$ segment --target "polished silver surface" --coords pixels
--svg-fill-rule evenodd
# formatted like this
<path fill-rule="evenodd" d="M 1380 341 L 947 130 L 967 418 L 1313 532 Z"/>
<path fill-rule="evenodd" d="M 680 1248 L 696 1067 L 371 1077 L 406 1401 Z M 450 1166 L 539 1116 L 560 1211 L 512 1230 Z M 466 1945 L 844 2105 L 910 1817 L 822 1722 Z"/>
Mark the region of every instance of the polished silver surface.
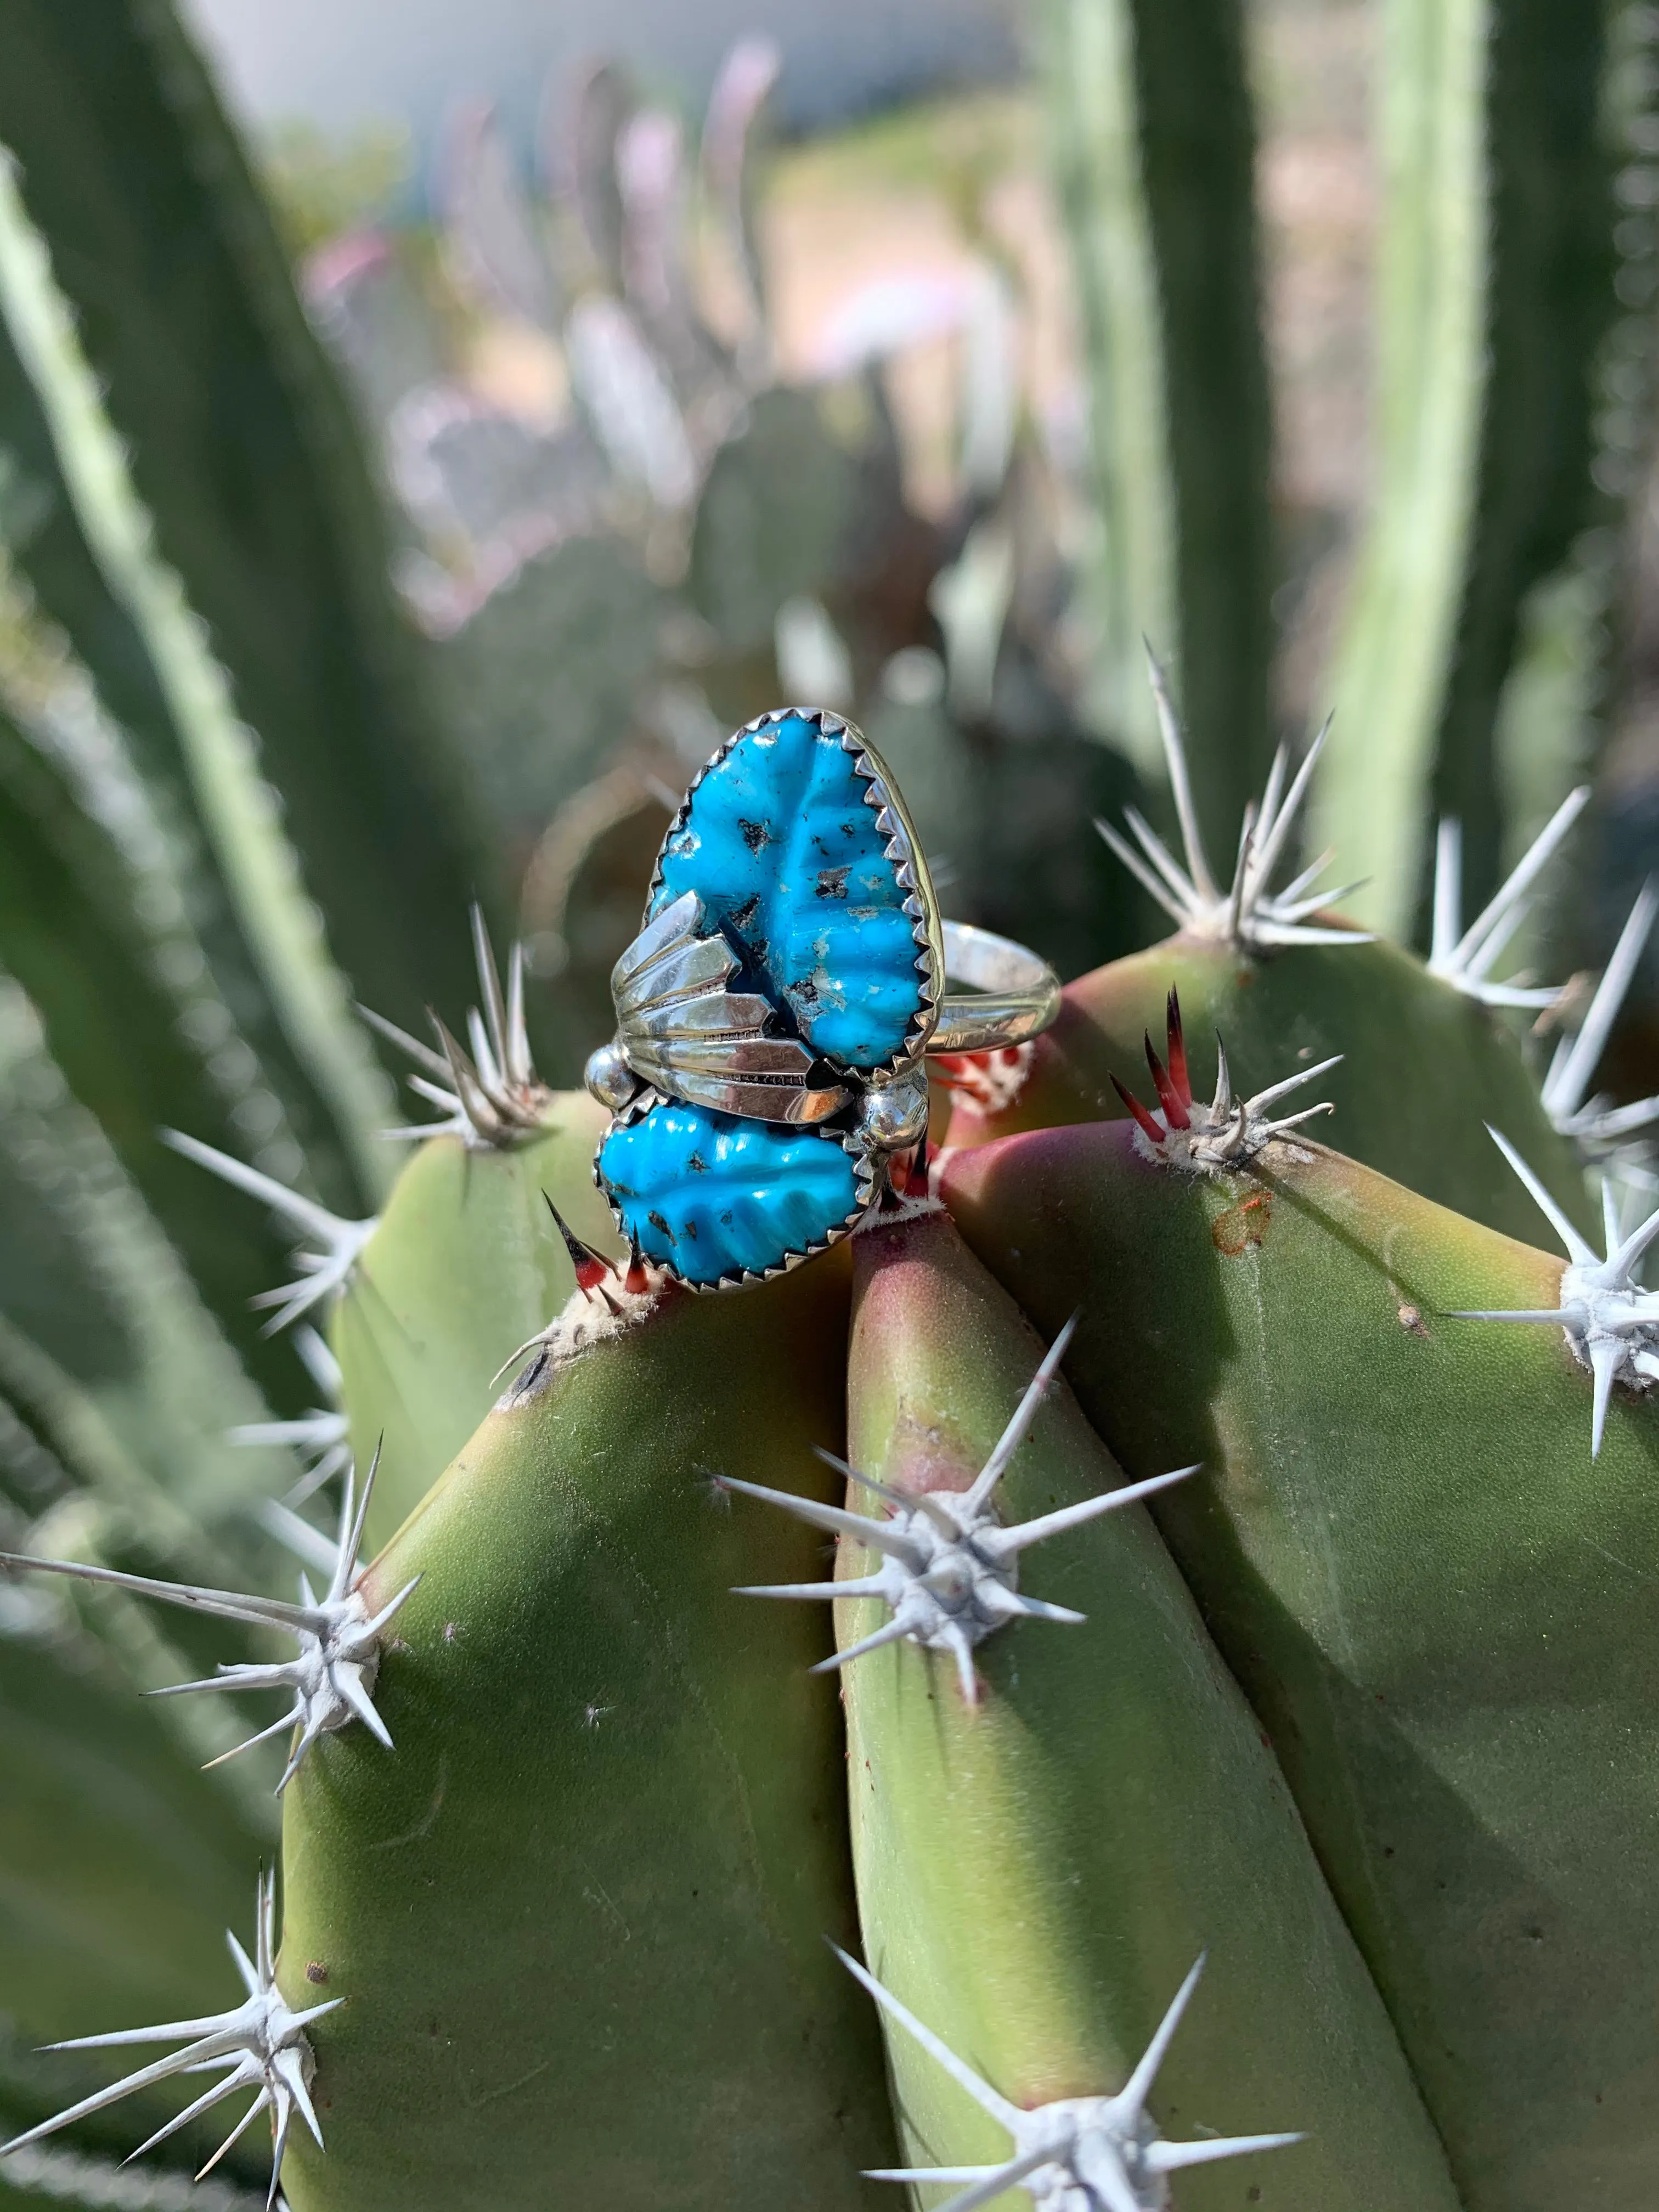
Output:
<path fill-rule="evenodd" d="M 723 934 L 708 929 L 702 901 L 688 891 L 647 925 L 612 969 L 612 988 L 618 1021 L 617 1048 L 640 1082 L 660 1092 L 743 1117 L 808 1126 L 842 1109 L 855 1094 L 846 1085 L 811 1086 L 808 1079 L 816 1058 L 799 1040 L 765 1034 L 773 1009 L 760 995 L 727 988 L 741 962 Z"/>
<path fill-rule="evenodd" d="M 823 1133 L 844 1144 L 859 1163 L 860 1209 L 874 1202 L 886 1182 L 887 1161 L 923 1140 L 928 1119 L 925 1054 L 986 1054 L 1020 1045 L 1050 1025 L 1059 1008 L 1060 984 L 1051 967 L 1025 947 L 988 930 L 939 918 L 923 854 L 896 789 L 858 732 L 836 715 L 811 717 L 853 756 L 915 927 L 921 1003 L 902 1052 L 882 1066 L 825 1082 L 834 1069 L 799 1037 L 778 1034 L 777 1010 L 760 993 L 731 987 L 742 972 L 741 956 L 691 890 L 647 923 L 611 972 L 618 1034 L 588 1061 L 587 1087 L 623 1121 L 635 1117 L 659 1099 L 683 1101 L 739 1117 L 810 1127 L 856 1108 L 855 1127 Z M 707 766 L 713 767 L 738 738 L 794 710 L 775 710 L 729 738 Z M 694 781 L 676 820 L 678 827 L 707 768 Z M 660 887 L 660 854 L 651 895 Z"/>
<path fill-rule="evenodd" d="M 867 1147 L 883 1153 L 908 1149 L 920 1141 L 927 1128 L 929 1109 L 928 1088 L 924 1069 L 917 1065 L 889 1085 L 866 1091 L 860 1107 L 859 1137 Z"/>
<path fill-rule="evenodd" d="M 599 1103 L 617 1113 L 627 1105 L 640 1087 L 639 1080 L 629 1067 L 620 1044 L 613 1041 L 597 1048 L 589 1057 L 583 1072 L 586 1088 Z"/>
<path fill-rule="evenodd" d="M 1051 1026 L 1060 1004 L 1060 984 L 1053 969 L 1029 949 L 1000 935 L 970 925 L 947 921 L 941 924 L 945 981 L 967 986 L 972 996 L 945 993 L 927 1049 L 930 1054 L 981 1053 L 1018 1045 Z"/>

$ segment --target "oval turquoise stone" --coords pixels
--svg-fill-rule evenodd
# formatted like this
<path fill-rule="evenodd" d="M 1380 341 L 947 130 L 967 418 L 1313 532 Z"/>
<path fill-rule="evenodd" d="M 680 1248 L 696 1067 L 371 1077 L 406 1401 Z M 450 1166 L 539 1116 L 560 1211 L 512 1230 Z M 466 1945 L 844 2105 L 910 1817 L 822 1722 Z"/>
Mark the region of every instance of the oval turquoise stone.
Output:
<path fill-rule="evenodd" d="M 823 1243 L 854 1211 L 857 1197 L 854 1160 L 834 1139 L 678 1103 L 656 1104 L 637 1122 L 613 1129 L 599 1149 L 599 1172 L 629 1232 L 648 1260 L 672 1267 L 689 1282 L 708 1285 L 745 1269 L 760 1274 L 796 1252 Z"/>
<path fill-rule="evenodd" d="M 922 1001 L 915 928 L 866 794 L 869 787 L 839 742 L 799 715 L 741 736 L 695 789 L 685 821 L 666 842 L 651 916 L 688 890 L 698 892 L 711 919 L 724 926 L 815 1051 L 852 1068 L 874 1067 L 898 1053 Z"/>

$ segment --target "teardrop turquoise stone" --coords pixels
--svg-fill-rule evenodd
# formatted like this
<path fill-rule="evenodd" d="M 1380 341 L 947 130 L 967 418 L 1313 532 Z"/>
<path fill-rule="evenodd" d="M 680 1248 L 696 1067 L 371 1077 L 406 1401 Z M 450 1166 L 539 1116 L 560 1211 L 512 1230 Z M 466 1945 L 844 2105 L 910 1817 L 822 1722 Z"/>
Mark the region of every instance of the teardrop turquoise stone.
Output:
<path fill-rule="evenodd" d="M 684 825 L 666 842 L 651 917 L 687 890 L 698 892 L 711 919 L 725 927 L 816 1051 L 848 1067 L 872 1068 L 896 1054 L 922 1002 L 915 926 L 866 795 L 870 787 L 839 741 L 799 715 L 741 736 L 696 787 Z"/>
<path fill-rule="evenodd" d="M 851 1216 L 858 1201 L 854 1160 L 835 1139 L 678 1103 L 654 1105 L 639 1121 L 613 1129 L 599 1149 L 599 1173 L 629 1232 L 648 1260 L 672 1267 L 690 1283 L 711 1284 L 744 1269 L 760 1274 L 794 1253 L 821 1244 Z"/>

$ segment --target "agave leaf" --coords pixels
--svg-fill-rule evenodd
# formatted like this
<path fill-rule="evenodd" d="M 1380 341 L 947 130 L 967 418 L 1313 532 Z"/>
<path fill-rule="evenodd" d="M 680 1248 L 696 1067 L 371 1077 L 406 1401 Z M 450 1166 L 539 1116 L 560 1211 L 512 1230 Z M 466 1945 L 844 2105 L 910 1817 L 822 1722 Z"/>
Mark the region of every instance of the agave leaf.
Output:
<path fill-rule="evenodd" d="M 78 1099 L 98 1118 L 110 1143 L 242 1352 L 280 1389 L 289 1385 L 289 1359 L 262 1340 L 247 1301 L 276 1278 L 283 1247 L 256 1216 L 202 1205 L 198 1172 L 159 1141 L 161 1127 L 185 1127 L 225 1149 L 243 1146 L 237 1115 L 279 1117 L 280 1108 L 218 990 L 169 868 L 143 866 L 130 825 L 112 819 L 137 792 L 111 789 L 104 821 L 89 811 L 90 785 L 77 790 L 67 767 L 0 711 L 0 963 L 19 981 L 40 1018 L 48 1048 Z"/>
<path fill-rule="evenodd" d="M 141 612 L 106 570 L 77 514 L 46 412 L 3 316 L 0 316 L 0 429 L 10 495 L 0 507 L 0 530 L 28 597 L 9 612 L 31 665 L 7 668 L 16 716 L 0 729 L 0 775 L 7 787 L 6 857 L 16 904 L 46 944 L 88 951 L 68 905 L 72 891 L 115 913 L 137 903 L 153 937 L 165 909 L 180 941 L 165 956 L 175 974 L 220 1003 L 191 1014 L 205 1043 L 221 1047 L 236 1036 L 245 1050 L 234 1055 L 243 1091 L 260 1090 L 259 1127 L 294 1149 L 294 1122 L 308 1133 L 313 1163 L 325 1183 L 349 1188 L 353 1179 L 303 1056 L 294 1049 L 239 911 L 240 896 L 198 806 L 191 752 L 192 735 L 214 739 L 159 672 Z M 129 1095 L 124 1102 L 76 1055 L 99 1111 L 129 1139 L 148 1120 L 142 1066 L 183 1048 L 158 1020 L 143 1052 L 128 1058 L 141 1024 L 153 1013 L 158 978 L 143 986 L 137 979 L 126 1017 L 100 1033 L 116 1051 L 108 1074 L 127 1066 Z M 70 342 L 51 316 L 38 255 L 29 255 L 22 233 L 6 225 L 7 246 L 23 246 L 21 266 L 34 305 L 48 308 L 41 337 Z M 150 848 L 143 900 L 123 880 L 141 842 Z M 59 402 L 72 390 L 79 363 L 70 350 L 60 362 Z M 101 817 L 109 837 L 73 818 L 77 810 Z M 100 855 L 95 848 L 118 836 L 125 853 Z M 204 1099 L 192 1110 L 215 1119 L 225 1109 Z M 16 964 L 35 981 L 40 965 L 25 952 Z M 0 179 L 0 212 L 16 214 Z M 9 252 L 3 258 L 15 289 L 19 272 Z M 57 775 L 40 753 L 64 754 Z M 60 996 L 46 995 L 55 1018 L 65 1011 Z M 240 1028 L 223 1009 L 227 1001 L 240 1009 Z"/>
<path fill-rule="evenodd" d="M 136 490 L 154 520 L 157 549 L 205 624 L 236 712 L 257 734 L 262 768 L 282 793 L 286 821 L 356 994 L 408 1025 L 427 1000 L 465 994 L 466 907 L 490 877 L 434 726 L 414 640 L 398 617 L 389 584 L 386 526 L 348 404 L 300 307 L 276 230 L 202 63 L 166 0 L 109 6 L 105 0 L 27 0 L 8 17 L 0 137 L 21 162 L 29 215 L 46 237 L 114 428 L 129 449 Z"/>
<path fill-rule="evenodd" d="M 9 1579 L 0 1588 L 0 1746 L 7 1784 L 0 1823 L 0 1971 L 9 2032 L 0 2047 L 0 2108 L 8 2122 L 31 2123 L 107 2079 L 107 2069 L 82 2057 L 34 2058 L 32 2045 L 86 2031 L 88 2023 L 189 2016 L 222 2001 L 226 1972 L 222 1929 L 246 1913 L 246 1872 L 270 1846 L 270 1836 L 242 1809 L 242 1791 L 222 1768 L 208 1775 L 173 1729 L 164 1708 L 181 1701 L 142 1702 L 98 1639 L 86 1633 L 18 1632 L 15 1584 Z M 92 2128 L 76 2141 L 129 2148 L 133 2137 Z M 185 2100 L 153 2099 L 147 2111 L 152 2126 Z M 0 2165 L 0 2186 L 23 2173 Z"/>
<path fill-rule="evenodd" d="M 295 1470 L 287 1455 L 271 1449 L 227 1452 L 222 1440 L 228 1427 L 262 1419 L 266 1409 L 93 1116 L 74 1099 L 46 1050 L 37 1016 L 16 985 L 0 976 L 0 1319 L 44 1356 L 47 1368 L 22 1362 L 4 1377 L 7 1395 L 55 1425 L 58 1375 L 91 1405 L 119 1445 L 119 1458 L 70 1449 L 64 1455 L 107 1495 L 117 1493 L 162 1542 L 245 1516 L 253 1501 L 292 1481 Z M 143 1469 L 132 1481 L 117 1468 Z"/>
<path fill-rule="evenodd" d="M 65 2208 L 67 2212 L 265 2212 L 265 2190 L 240 2187 L 215 2173 L 198 2185 L 186 2166 L 175 2172 L 146 2169 L 142 2174 L 131 2172 L 118 2156 L 93 2157 L 49 2144 L 32 2147 L 12 2155 L 0 2169 L 0 2207 L 9 2212 L 39 2212 L 43 2198 Z"/>
<path fill-rule="evenodd" d="M 46 485 L 59 526 L 35 531 L 20 556 L 38 556 L 49 605 L 95 658 L 106 645 L 114 654 L 116 693 L 136 723 L 135 748 L 164 820 L 180 823 L 210 884 L 210 941 L 224 964 L 227 994 L 255 1008 L 256 1032 L 288 1076 L 289 1108 L 307 1136 L 331 1137 L 342 1157 L 335 1171 L 373 1189 L 382 1166 L 372 1138 L 384 1107 L 384 1085 L 349 1013 L 347 994 L 326 946 L 220 666 L 180 593 L 179 579 L 156 559 L 152 534 L 40 237 L 31 228 L 9 170 L 0 167 L 0 311 L 16 355 L 3 387 L 33 467 L 53 466 Z"/>

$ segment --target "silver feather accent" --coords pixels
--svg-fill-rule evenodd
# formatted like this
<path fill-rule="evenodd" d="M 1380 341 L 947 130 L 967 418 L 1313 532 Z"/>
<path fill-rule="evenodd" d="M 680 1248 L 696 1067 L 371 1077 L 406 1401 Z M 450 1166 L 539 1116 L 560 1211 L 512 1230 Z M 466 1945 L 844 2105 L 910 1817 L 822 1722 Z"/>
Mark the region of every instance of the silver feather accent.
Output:
<path fill-rule="evenodd" d="M 846 1107 L 853 1094 L 847 1086 L 809 1087 L 815 1056 L 800 1040 L 765 1034 L 775 1009 L 764 996 L 727 988 L 741 965 L 738 955 L 718 929 L 710 929 L 699 895 L 688 890 L 648 924 L 616 964 L 611 979 L 622 1052 L 635 1075 L 661 1094 L 745 1117 L 798 1125 L 815 1123 Z"/>

